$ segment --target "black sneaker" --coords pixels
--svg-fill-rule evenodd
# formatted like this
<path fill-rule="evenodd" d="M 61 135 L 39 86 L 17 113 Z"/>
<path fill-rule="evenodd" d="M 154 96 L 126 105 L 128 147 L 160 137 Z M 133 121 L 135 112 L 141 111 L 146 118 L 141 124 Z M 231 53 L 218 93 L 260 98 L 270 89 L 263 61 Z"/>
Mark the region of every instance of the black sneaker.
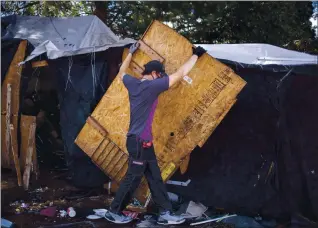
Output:
<path fill-rule="evenodd" d="M 131 217 L 123 215 L 124 214 L 116 214 L 111 212 L 107 210 L 107 213 L 106 211 L 104 218 L 105 216 L 105 219 L 111 222 L 118 224 L 125 224 L 131 222 L 133 219 Z"/>
<path fill-rule="evenodd" d="M 158 219 L 157 223 L 161 225 L 172 225 L 181 224 L 185 222 L 185 219 L 181 216 L 176 215 L 172 214 L 168 211 L 166 212 L 160 213 L 160 215 Z"/>

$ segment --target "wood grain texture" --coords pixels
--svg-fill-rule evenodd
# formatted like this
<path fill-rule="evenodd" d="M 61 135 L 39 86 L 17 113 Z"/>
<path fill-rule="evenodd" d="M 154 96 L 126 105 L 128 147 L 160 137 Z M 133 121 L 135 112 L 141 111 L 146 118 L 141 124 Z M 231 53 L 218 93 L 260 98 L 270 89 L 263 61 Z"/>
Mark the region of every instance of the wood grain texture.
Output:
<path fill-rule="evenodd" d="M 190 160 L 190 155 L 191 154 L 187 155 L 183 161 L 181 162 L 180 166 L 180 170 L 181 174 L 185 174 L 188 168 L 188 167 Z"/>
<path fill-rule="evenodd" d="M 235 99 L 226 104 L 225 110 L 223 112 L 217 119 L 217 120 L 215 124 L 206 124 L 202 130 L 202 138 L 198 145 L 198 146 L 202 147 L 204 144 L 208 139 L 216 128 L 221 122 L 225 117 L 226 115 L 230 110 L 237 100 Z"/>
<path fill-rule="evenodd" d="M 25 56 L 25 52 L 27 44 L 27 41 L 21 41 L 16 52 L 14 56 L 7 72 L 4 80 L 2 84 L 1 99 L 1 131 L 4 133 L 10 131 L 6 129 L 10 127 L 6 125 L 4 120 L 7 110 L 6 111 L 7 90 L 7 85 L 10 84 L 11 86 L 11 110 L 10 119 L 11 119 L 10 123 L 13 124 L 14 129 L 12 133 L 12 137 L 14 137 L 13 141 L 17 143 L 18 125 L 18 115 L 20 104 L 20 86 L 22 66 L 17 65 L 24 60 Z M 7 149 L 7 145 L 5 138 L 5 134 L 2 134 L 1 143 L 1 166 L 5 168 L 14 168 L 14 163 L 12 155 Z M 16 143 L 13 147 L 14 151 L 18 151 L 18 146 Z"/>
<path fill-rule="evenodd" d="M 22 178 L 20 164 L 18 156 L 18 151 L 16 151 L 14 150 L 15 146 L 13 145 L 17 145 L 17 138 L 15 137 L 11 137 L 11 136 L 14 132 L 14 129 L 13 124 L 10 124 L 10 140 L 11 151 L 13 158 L 14 163 L 17 176 L 18 186 L 22 186 Z"/>
<path fill-rule="evenodd" d="M 180 166 L 182 160 L 186 158 L 198 144 L 203 144 L 212 131 L 223 119 L 230 105 L 246 83 L 228 67 L 205 53 L 197 62 L 195 66 L 187 76 L 190 78 L 190 83 L 183 79 L 170 89 L 159 96 L 159 103 L 154 117 L 153 126 L 154 146 L 164 182 L 168 180 Z M 157 55 L 161 56 L 167 73 L 170 74 L 174 72 L 191 57 L 193 44 L 170 28 L 157 21 L 153 21 L 141 39 L 154 52 L 139 48 L 132 57 L 133 62 L 126 73 L 130 74 L 136 78 L 140 78 L 140 71 L 134 69 L 136 64 L 141 68 Z M 127 160 L 128 156 L 126 146 L 126 136 L 129 124 L 129 106 L 128 93 L 120 79 L 117 76 L 91 115 L 108 133 L 107 138 L 118 147 L 117 153 L 124 152 L 123 160 Z M 110 160 L 104 159 L 102 169 L 109 177 L 118 182 L 122 179 L 127 168 L 127 161 L 121 162 L 116 155 L 111 155 Z M 87 148 L 87 144 L 93 145 L 98 144 L 97 139 L 93 137 L 92 129 L 86 124 L 75 141 L 95 162 L 100 163 L 99 158 L 94 157 L 93 146 Z M 146 183 L 142 183 L 136 194 L 138 198 L 144 200 L 149 192 Z M 128 55 L 128 48 L 123 52 L 123 59 Z M 107 156 L 107 150 L 102 152 L 100 156 Z M 107 171 L 109 166 L 112 166 L 112 171 Z M 111 164 L 116 160 L 116 165 Z"/>
<path fill-rule="evenodd" d="M 28 190 L 29 188 L 29 183 L 32 169 L 33 165 L 33 158 L 35 150 L 33 145 L 35 144 L 35 136 L 36 124 L 34 123 L 32 123 L 30 127 L 30 131 L 28 139 L 26 157 L 24 170 L 23 177 L 23 185 L 25 190 Z"/>
<path fill-rule="evenodd" d="M 26 161 L 27 150 L 28 152 L 30 134 L 32 134 L 31 126 L 36 125 L 36 116 L 33 116 L 21 115 L 20 126 L 21 143 L 20 144 L 20 161 L 21 169 L 23 172 L 25 167 Z M 37 161 L 36 146 L 34 138 L 30 141 L 33 152 L 32 160 L 34 169 L 34 173 L 37 173 L 37 165 L 38 167 Z M 30 135 L 32 136 L 31 137 L 35 138 L 35 133 L 34 131 L 34 135 Z"/>

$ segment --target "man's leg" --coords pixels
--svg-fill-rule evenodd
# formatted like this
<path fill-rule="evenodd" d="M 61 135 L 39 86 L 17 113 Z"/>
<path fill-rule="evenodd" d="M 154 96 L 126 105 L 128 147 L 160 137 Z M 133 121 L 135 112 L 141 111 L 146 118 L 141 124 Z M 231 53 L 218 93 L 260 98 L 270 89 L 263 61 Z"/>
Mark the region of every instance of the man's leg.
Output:
<path fill-rule="evenodd" d="M 186 220 L 180 216 L 172 215 L 172 205 L 169 199 L 166 188 L 163 182 L 161 175 L 160 169 L 157 162 L 153 147 L 150 148 L 144 150 L 144 154 L 148 154 L 147 164 L 145 172 L 145 176 L 147 180 L 151 193 L 152 199 L 154 200 L 155 204 L 159 206 L 160 215 L 158 221 L 159 224 L 181 224 Z"/>
<path fill-rule="evenodd" d="M 120 184 L 118 191 L 116 193 L 115 197 L 110 206 L 110 213 L 106 214 L 105 218 L 111 222 L 120 223 L 125 223 L 128 221 L 121 214 L 122 211 L 127 205 L 131 199 L 135 191 L 139 185 L 143 176 L 145 169 L 145 163 L 143 160 L 139 159 L 141 155 L 140 148 L 140 143 L 137 142 L 135 138 L 127 138 L 127 147 L 129 154 L 129 165 L 128 170 L 124 178 Z"/>
<path fill-rule="evenodd" d="M 172 205 L 169 199 L 166 188 L 163 182 L 161 175 L 160 169 L 156 160 L 152 161 L 147 161 L 147 165 L 145 173 L 146 178 L 151 192 L 152 198 L 157 205 L 159 206 L 159 210 L 160 212 L 167 211 L 172 211 Z"/>
<path fill-rule="evenodd" d="M 139 185 L 142 178 L 142 175 L 135 175 L 134 173 L 134 169 L 136 169 L 136 164 L 132 164 L 133 160 L 130 163 L 128 170 L 125 176 L 123 181 L 120 184 L 119 188 L 116 193 L 115 197 L 111 204 L 110 209 L 111 212 L 116 213 L 120 213 L 127 205 L 131 199 L 133 195 L 133 194 Z"/>

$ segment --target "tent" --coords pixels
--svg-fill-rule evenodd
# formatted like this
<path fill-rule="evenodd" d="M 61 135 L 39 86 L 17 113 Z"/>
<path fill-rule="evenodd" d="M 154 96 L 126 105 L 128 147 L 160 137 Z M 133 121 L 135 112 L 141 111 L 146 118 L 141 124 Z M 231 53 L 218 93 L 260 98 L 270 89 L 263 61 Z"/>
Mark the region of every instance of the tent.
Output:
<path fill-rule="evenodd" d="M 298 212 L 314 219 L 318 218 L 318 183 L 317 178 L 318 144 L 316 137 L 318 109 L 316 98 L 318 94 L 317 57 L 265 44 L 213 44 L 201 46 L 207 49 L 209 54 L 231 67 L 239 75 L 247 81 L 247 85 L 240 94 L 237 102 L 203 147 L 195 149 L 191 156 L 188 172 L 184 175 L 174 175 L 171 179 L 180 180 L 192 179 L 188 187 L 167 185 L 170 190 L 192 200 L 199 201 L 208 206 L 213 206 L 251 215 L 259 214 L 272 217 L 285 217 Z M 60 127 L 60 135 L 74 182 L 78 185 L 93 187 L 104 182 L 105 178 L 85 156 L 83 152 L 74 144 L 74 140 L 89 115 L 116 75 L 121 59 L 124 46 L 132 42 L 132 39 L 121 39 L 113 34 L 107 26 L 94 16 L 88 16 L 77 18 L 57 18 L 19 17 L 9 19 L 2 41 L 16 39 L 27 39 L 34 49 L 25 60 L 26 67 L 30 62 L 42 59 L 47 59 L 49 67 L 35 68 L 23 73 L 29 82 L 29 90 L 22 94 L 26 100 L 30 94 L 39 93 L 36 87 L 38 80 L 44 79 L 40 86 L 42 92 L 53 91 L 57 93 L 55 102 L 59 107 L 56 121 Z M 42 109 L 50 110 L 46 97 L 42 102 Z M 21 107 L 22 112 L 33 114 L 25 107 Z M 50 79 L 46 90 L 43 82 Z M 33 115 L 38 115 L 38 111 Z"/>

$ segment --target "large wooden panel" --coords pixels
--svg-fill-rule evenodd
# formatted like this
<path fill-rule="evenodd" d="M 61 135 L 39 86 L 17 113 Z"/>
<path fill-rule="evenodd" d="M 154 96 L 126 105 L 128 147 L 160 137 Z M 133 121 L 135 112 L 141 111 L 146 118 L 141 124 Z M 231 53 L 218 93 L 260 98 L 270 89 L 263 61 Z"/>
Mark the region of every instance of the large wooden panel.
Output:
<path fill-rule="evenodd" d="M 159 103 L 154 118 L 153 127 L 154 145 L 164 181 L 168 180 L 179 167 L 181 162 L 189 155 L 196 145 L 202 145 L 212 132 L 215 127 L 221 122 L 229 108 L 246 83 L 228 67 L 205 53 L 198 61 L 185 80 L 182 80 L 172 88 L 159 96 Z M 160 59 L 164 64 L 168 75 L 174 72 L 192 56 L 192 44 L 186 39 L 170 28 L 155 20 L 149 27 L 143 36 L 141 41 L 146 46 L 137 50 L 133 56 L 132 61 L 127 73 L 139 78 L 144 65 L 152 59 Z M 126 153 L 121 159 L 126 160 L 127 155 L 126 143 L 126 136 L 129 124 L 129 106 L 128 93 L 120 79 L 116 77 L 90 117 L 98 122 L 107 133 L 107 138 L 118 147 L 113 153 Z M 111 163 L 115 162 L 122 167 L 126 165 L 117 161 L 118 157 L 107 150 L 100 152 L 102 156 L 108 156 L 101 165 L 99 159 L 93 155 L 96 146 L 86 147 L 86 145 L 97 145 L 104 136 L 96 137 L 93 129 L 85 124 L 75 142 L 101 167 L 108 176 L 116 181 L 120 181 L 126 169 L 117 167 Z M 139 193 L 143 196 L 147 195 L 146 184 L 142 184 L 139 189 Z M 129 52 L 127 48 L 123 55 L 123 60 Z M 113 174 L 115 169 L 118 174 Z"/>
<path fill-rule="evenodd" d="M 17 65 L 24 60 L 25 56 L 25 52 L 27 44 L 27 41 L 21 41 L 8 70 L 5 77 L 4 81 L 2 85 L 1 96 L 1 132 L 2 130 L 1 139 L 1 166 L 5 168 L 11 168 L 15 165 L 12 156 L 9 149 L 12 145 L 8 145 L 6 138 L 10 132 L 8 122 L 13 125 L 13 133 L 12 131 L 13 142 L 17 142 L 18 126 L 18 115 L 20 104 L 20 86 L 22 66 Z M 11 110 L 8 110 L 6 106 L 8 93 L 7 92 L 8 84 L 12 85 L 11 86 L 11 97 L 10 102 Z M 12 144 L 14 152 L 18 152 L 18 147 L 17 143 Z M 10 111 L 9 120 L 5 121 L 7 111 Z"/>

